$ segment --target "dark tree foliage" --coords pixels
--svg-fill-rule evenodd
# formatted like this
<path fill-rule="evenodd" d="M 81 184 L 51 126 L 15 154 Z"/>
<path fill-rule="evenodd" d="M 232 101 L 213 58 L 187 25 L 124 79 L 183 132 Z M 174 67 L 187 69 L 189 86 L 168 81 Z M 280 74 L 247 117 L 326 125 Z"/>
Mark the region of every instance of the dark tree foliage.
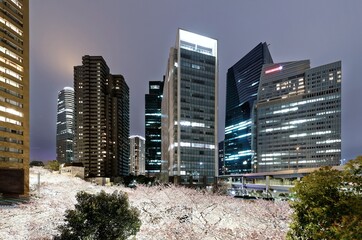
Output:
<path fill-rule="evenodd" d="M 67 210 L 65 217 L 65 224 L 59 227 L 61 234 L 60 239 L 69 240 L 78 239 L 115 240 L 122 240 L 134 235 L 139 231 L 141 224 L 139 217 L 139 211 L 129 205 L 128 197 L 126 193 L 116 191 L 112 194 L 108 194 L 103 191 L 95 195 L 86 193 L 82 191 L 78 193 L 76 197 L 78 202 L 75 206 L 75 210 Z"/>
<path fill-rule="evenodd" d="M 53 160 L 51 161 L 50 161 L 46 164 L 45 168 L 53 171 L 59 171 L 60 165 L 58 161 L 57 160 Z"/>
<path fill-rule="evenodd" d="M 35 166 L 44 166 L 44 163 L 41 161 L 31 161 L 30 163 L 30 167 Z"/>
<path fill-rule="evenodd" d="M 298 181 L 293 190 L 296 196 L 296 200 L 290 204 L 294 211 L 293 220 L 288 233 L 288 239 L 343 239 L 347 240 L 351 239 L 362 239 L 362 157 L 358 157 L 357 159 L 349 161 L 346 165 L 343 171 L 334 170 L 330 167 L 326 167 L 312 173 L 302 179 L 299 183 Z"/>

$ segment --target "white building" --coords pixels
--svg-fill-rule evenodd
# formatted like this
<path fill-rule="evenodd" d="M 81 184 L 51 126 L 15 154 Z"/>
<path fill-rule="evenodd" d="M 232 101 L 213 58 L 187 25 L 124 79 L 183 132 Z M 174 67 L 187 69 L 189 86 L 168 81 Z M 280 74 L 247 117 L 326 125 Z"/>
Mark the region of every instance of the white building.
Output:
<path fill-rule="evenodd" d="M 133 135 L 129 137 L 130 141 L 130 174 L 135 176 L 140 175 L 145 175 L 145 138 L 141 136 L 135 135 Z"/>

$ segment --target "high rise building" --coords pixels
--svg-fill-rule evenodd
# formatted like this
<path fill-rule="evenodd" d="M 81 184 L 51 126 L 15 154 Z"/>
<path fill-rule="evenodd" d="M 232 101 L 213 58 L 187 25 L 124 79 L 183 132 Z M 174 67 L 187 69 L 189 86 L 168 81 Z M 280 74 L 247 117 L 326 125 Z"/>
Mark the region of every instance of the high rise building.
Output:
<path fill-rule="evenodd" d="M 252 162 L 254 153 L 251 146 L 252 138 L 252 110 L 257 97 L 259 82 L 263 64 L 273 63 L 273 61 L 266 42 L 259 44 L 230 68 L 228 69 L 227 76 L 226 109 L 225 125 L 224 156 L 224 174 L 235 174 L 252 172 Z"/>
<path fill-rule="evenodd" d="M 145 140 L 146 139 L 141 136 L 135 135 L 133 135 L 129 137 L 130 141 L 130 174 L 136 176 L 141 175 L 145 175 Z"/>
<path fill-rule="evenodd" d="M 21 0 L 4 0 L 0 2 L 1 13 L 0 18 L 1 39 L 0 44 L 0 146 L 0 194 L 24 196 L 28 196 L 29 192 L 29 1 Z"/>
<path fill-rule="evenodd" d="M 112 75 L 103 57 L 99 56 L 89 56 L 87 55 L 82 57 L 82 65 L 74 67 L 75 110 L 75 160 L 84 163 L 86 177 L 109 177 L 111 178 L 124 175 L 128 175 L 129 167 L 129 89 L 122 75 Z"/>
<path fill-rule="evenodd" d="M 179 28 L 175 47 L 171 48 L 167 67 L 162 104 L 162 172 L 171 178 L 174 182 L 184 184 L 206 184 L 213 183 L 214 179 L 218 172 L 217 131 L 218 74 L 217 47 L 217 40 L 180 29 Z"/>
<path fill-rule="evenodd" d="M 73 148 L 74 142 L 74 89 L 70 87 L 65 87 L 60 91 L 58 92 L 57 111 L 57 131 L 56 135 L 57 155 L 57 160 L 62 163 L 68 163 L 73 162 L 74 158 Z"/>
<path fill-rule="evenodd" d="M 253 145 L 257 152 L 255 168 L 256 172 L 265 172 L 281 170 L 317 167 L 329 165 L 338 165 L 341 158 L 341 83 L 342 79 L 341 70 L 341 61 L 313 68 L 310 68 L 309 60 L 298 61 L 264 65 L 261 76 L 255 115 L 255 141 Z"/>
<path fill-rule="evenodd" d="M 222 142 L 219 142 L 218 149 L 218 174 L 220 175 L 224 175 L 225 173 L 225 166 L 224 162 L 225 164 L 224 157 L 224 141 L 220 141 Z"/>
<path fill-rule="evenodd" d="M 163 81 L 149 81 L 149 93 L 145 95 L 145 143 L 146 165 L 146 174 L 149 176 L 156 176 L 160 174 L 161 170 L 161 106 L 163 90 Z"/>

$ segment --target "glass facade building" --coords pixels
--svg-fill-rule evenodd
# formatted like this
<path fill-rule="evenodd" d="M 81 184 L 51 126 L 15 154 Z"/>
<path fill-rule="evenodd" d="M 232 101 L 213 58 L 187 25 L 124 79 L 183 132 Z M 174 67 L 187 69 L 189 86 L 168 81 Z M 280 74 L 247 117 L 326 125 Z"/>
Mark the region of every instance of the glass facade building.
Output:
<path fill-rule="evenodd" d="M 145 171 L 148 176 L 155 176 L 160 175 L 161 169 L 161 108 L 163 89 L 163 81 L 149 81 L 149 93 L 145 95 L 145 144 L 146 164 Z"/>
<path fill-rule="evenodd" d="M 82 65 L 74 67 L 75 112 L 75 161 L 82 162 L 85 168 L 85 177 L 107 177 L 111 178 L 115 177 L 128 175 L 129 169 L 129 89 L 122 75 L 113 75 L 109 73 L 109 69 L 103 57 L 99 56 L 89 56 L 87 55 L 82 57 Z"/>
<path fill-rule="evenodd" d="M 259 90 L 256 108 L 254 146 L 257 153 L 255 167 L 256 172 L 265 172 L 292 169 L 306 168 L 335 165 L 339 165 L 341 157 L 341 84 L 342 78 L 340 61 L 317 67 L 311 69 L 309 60 L 298 61 L 264 65 L 259 86 Z"/>
<path fill-rule="evenodd" d="M 29 196 L 29 159 L 30 155 L 29 146 L 29 50 L 29 0 L 2 0 L 0 3 L 0 27 L 1 33 L 0 40 L 0 195 L 4 195 Z"/>
<path fill-rule="evenodd" d="M 57 109 L 57 129 L 56 136 L 57 160 L 61 163 L 68 163 L 73 162 L 74 158 L 73 148 L 74 142 L 74 89 L 70 87 L 66 87 L 58 92 Z"/>
<path fill-rule="evenodd" d="M 257 98 L 259 82 L 263 64 L 273 63 L 268 47 L 267 43 L 260 43 L 246 55 L 230 68 L 228 69 L 227 76 L 226 108 L 225 127 L 224 152 L 224 166 L 222 166 L 224 174 L 235 174 L 252 172 L 252 164 L 254 153 L 251 146 L 252 138 L 252 112 L 254 104 Z"/>
<path fill-rule="evenodd" d="M 183 184 L 209 184 L 214 182 L 214 177 L 218 174 L 217 129 L 218 75 L 217 50 L 217 40 L 180 29 L 179 28 L 175 47 L 171 48 L 164 86 L 162 106 L 162 172 L 175 182 Z"/>

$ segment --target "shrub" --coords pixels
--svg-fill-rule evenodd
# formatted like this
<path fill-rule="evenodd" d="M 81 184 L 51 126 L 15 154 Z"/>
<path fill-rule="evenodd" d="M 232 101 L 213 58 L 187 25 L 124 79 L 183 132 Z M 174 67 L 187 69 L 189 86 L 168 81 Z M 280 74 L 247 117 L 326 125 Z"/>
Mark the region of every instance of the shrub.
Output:
<path fill-rule="evenodd" d="M 107 239 L 121 240 L 126 239 L 130 236 L 134 235 L 139 231 L 141 224 L 139 217 L 139 211 L 129 205 L 128 197 L 126 193 L 116 191 L 112 194 L 108 194 L 103 191 L 95 195 L 86 193 L 82 191 L 78 193 L 76 197 L 78 202 L 75 206 L 75 210 L 67 210 L 65 217 L 65 224 L 59 227 L 61 234 L 60 239 L 72 240 L 75 239 L 86 239 L 109 240 Z"/>

